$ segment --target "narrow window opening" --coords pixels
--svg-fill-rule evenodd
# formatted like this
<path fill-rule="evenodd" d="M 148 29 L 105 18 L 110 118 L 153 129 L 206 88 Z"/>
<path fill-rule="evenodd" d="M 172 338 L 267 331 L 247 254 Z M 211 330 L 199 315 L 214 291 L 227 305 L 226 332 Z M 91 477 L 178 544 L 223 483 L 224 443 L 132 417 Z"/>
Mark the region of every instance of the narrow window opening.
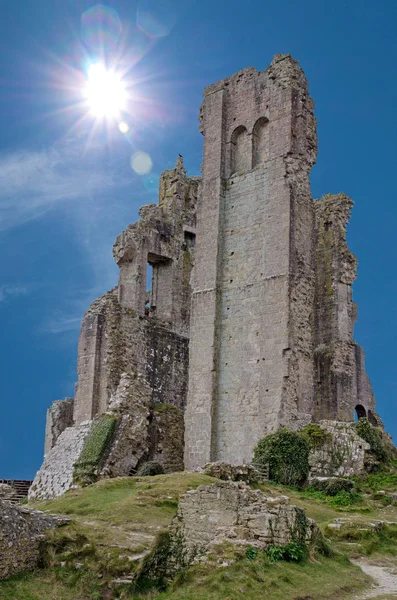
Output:
<path fill-rule="evenodd" d="M 247 170 L 251 169 L 250 142 L 247 130 L 244 126 L 240 126 L 235 129 L 232 135 L 230 144 L 231 152 L 230 162 L 231 166 L 231 174 L 248 171 Z"/>
<path fill-rule="evenodd" d="M 155 307 L 154 296 L 154 271 L 153 267 L 151 263 L 147 262 L 146 279 L 146 299 L 145 306 L 148 310 Z"/>
<path fill-rule="evenodd" d="M 268 160 L 269 156 L 269 122 L 267 118 L 261 117 L 255 124 L 253 130 L 253 167 L 262 164 Z"/>
<path fill-rule="evenodd" d="M 184 231 L 184 239 L 185 243 L 188 248 L 193 248 L 195 245 L 196 237 L 195 233 L 188 231 Z"/>

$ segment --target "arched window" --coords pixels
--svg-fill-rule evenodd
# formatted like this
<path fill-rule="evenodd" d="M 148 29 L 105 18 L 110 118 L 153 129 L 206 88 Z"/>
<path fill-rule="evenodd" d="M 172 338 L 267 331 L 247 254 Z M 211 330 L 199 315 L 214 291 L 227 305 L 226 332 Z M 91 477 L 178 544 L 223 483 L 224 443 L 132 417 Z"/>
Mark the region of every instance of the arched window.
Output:
<path fill-rule="evenodd" d="M 357 405 L 355 408 L 355 419 L 356 421 L 360 419 L 361 418 L 366 418 L 367 414 L 365 408 L 361 405 Z"/>
<path fill-rule="evenodd" d="M 239 126 L 234 131 L 231 138 L 231 174 L 246 171 L 251 169 L 251 154 L 248 134 L 246 128 L 243 126 Z"/>
<path fill-rule="evenodd" d="M 261 117 L 255 124 L 253 130 L 253 167 L 264 163 L 268 159 L 269 155 L 269 120 L 265 117 Z"/>

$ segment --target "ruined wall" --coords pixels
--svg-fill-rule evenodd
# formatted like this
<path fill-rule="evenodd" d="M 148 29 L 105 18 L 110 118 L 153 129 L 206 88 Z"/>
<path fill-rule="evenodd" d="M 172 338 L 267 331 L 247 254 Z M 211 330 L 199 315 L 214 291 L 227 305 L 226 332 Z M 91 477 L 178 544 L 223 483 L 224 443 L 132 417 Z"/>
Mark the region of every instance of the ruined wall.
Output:
<path fill-rule="evenodd" d="M 22 507 L 14 506 L 5 501 L 0 501 L 0 580 L 9 578 L 19 572 L 34 569 L 37 565 L 39 558 L 39 543 L 45 530 L 65 524 L 70 520 L 66 517 L 62 517 L 54 515 L 50 515 Z"/>
<path fill-rule="evenodd" d="M 311 450 L 309 457 L 310 473 L 309 478 L 324 477 L 349 477 L 365 472 L 365 467 L 366 454 L 370 449 L 370 445 L 366 442 L 356 433 L 356 429 L 354 423 L 337 421 L 321 420 L 319 424 L 329 434 L 323 446 Z"/>
<path fill-rule="evenodd" d="M 46 424 L 45 447 L 44 454 L 47 454 L 55 444 L 61 433 L 68 427 L 72 426 L 74 422 L 73 419 L 74 398 L 66 398 L 63 400 L 55 401 L 47 411 Z"/>
<path fill-rule="evenodd" d="M 356 306 L 352 299 L 352 285 L 356 277 L 357 259 L 349 250 L 346 241 L 346 229 L 353 203 L 345 194 L 329 195 L 315 202 L 316 276 L 314 315 L 315 345 L 314 353 L 315 375 L 314 397 L 315 399 L 314 414 L 316 421 L 323 418 L 347 421 L 353 420 L 356 407 L 362 407 L 365 411 L 357 416 L 372 416 L 375 410 L 375 401 L 369 380 L 365 370 L 363 352 L 353 339 L 353 330 L 356 317 Z"/>
<path fill-rule="evenodd" d="M 49 410 L 47 416 L 45 461 L 34 482 L 32 497 L 52 497 L 67 490 L 72 485 L 73 465 L 77 461 L 84 441 L 82 432 L 94 419 L 103 413 L 112 412 L 120 397 L 125 397 L 122 403 L 124 414 L 120 416 L 110 457 L 102 472 L 110 476 L 130 474 L 143 461 L 154 456 L 167 468 L 183 469 L 183 419 L 179 418 L 166 424 L 152 411 L 156 405 L 174 405 L 178 415 L 182 415 L 186 402 L 188 375 L 188 355 L 191 289 L 190 282 L 194 259 L 196 212 L 200 181 L 198 177 L 187 178 L 181 156 L 174 169 L 164 172 L 160 180 L 159 205 L 144 205 L 139 212 L 141 219 L 117 236 L 112 253 L 120 269 L 119 285 L 91 304 L 84 317 L 79 338 L 77 370 L 78 376 L 74 400 L 55 402 Z M 141 406 L 142 396 L 137 386 L 139 380 L 145 388 L 145 408 Z M 164 430 L 165 424 L 175 433 L 173 441 Z M 151 266 L 151 282 L 147 279 Z"/>
<path fill-rule="evenodd" d="M 287 55 L 277 56 L 269 68 L 261 73 L 247 69 L 206 89 L 201 115 L 204 144 L 202 195 L 198 211 L 196 259 L 193 277 L 193 287 L 188 405 L 185 418 L 186 434 L 185 464 L 188 468 L 201 465 L 210 460 L 222 460 L 236 464 L 251 461 L 253 446 L 266 433 L 282 424 L 289 425 L 302 409 L 297 400 L 307 409 L 312 400 L 312 342 L 309 315 L 301 289 L 305 283 L 310 303 L 314 295 L 314 282 L 311 239 L 313 216 L 308 177 L 316 155 L 316 137 L 312 101 L 308 95 L 306 79 L 295 61 Z M 298 311 L 291 307 L 291 295 L 300 303 Z"/>

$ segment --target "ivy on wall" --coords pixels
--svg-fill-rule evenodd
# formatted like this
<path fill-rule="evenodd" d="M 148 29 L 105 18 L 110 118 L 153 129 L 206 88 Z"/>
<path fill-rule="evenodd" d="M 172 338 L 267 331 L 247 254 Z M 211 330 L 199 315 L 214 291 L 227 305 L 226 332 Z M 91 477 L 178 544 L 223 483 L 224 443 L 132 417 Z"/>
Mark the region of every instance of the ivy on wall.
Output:
<path fill-rule="evenodd" d="M 84 443 L 83 448 L 78 461 L 75 463 L 73 477 L 73 481 L 81 485 L 89 485 L 98 479 L 98 470 L 102 460 L 106 453 L 113 438 L 117 421 L 117 417 L 105 414 L 100 417 L 94 424 Z"/>

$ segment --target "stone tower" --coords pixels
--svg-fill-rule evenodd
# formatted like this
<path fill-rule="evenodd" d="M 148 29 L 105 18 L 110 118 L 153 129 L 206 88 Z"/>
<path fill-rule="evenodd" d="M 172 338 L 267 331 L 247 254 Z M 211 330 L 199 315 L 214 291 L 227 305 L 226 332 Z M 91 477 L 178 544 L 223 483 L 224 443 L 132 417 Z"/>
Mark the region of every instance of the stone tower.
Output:
<path fill-rule="evenodd" d="M 309 175 L 317 154 L 316 123 L 304 73 L 290 55 L 277 55 L 268 69 L 262 72 L 249 68 L 206 88 L 200 115 L 204 144 L 201 197 L 198 206 L 195 266 L 193 271 L 188 400 L 185 415 L 185 468 L 194 468 L 214 459 L 236 464 L 251 461 L 253 448 L 260 438 L 282 426 L 295 429 L 320 418 L 353 420 L 354 406 L 361 403 L 373 410 L 372 391 L 362 366 L 361 352 L 351 339 L 355 312 L 351 297 L 351 284 L 355 277 L 355 259 L 346 247 L 345 230 L 352 202 L 343 195 L 317 201 L 311 199 Z"/>

